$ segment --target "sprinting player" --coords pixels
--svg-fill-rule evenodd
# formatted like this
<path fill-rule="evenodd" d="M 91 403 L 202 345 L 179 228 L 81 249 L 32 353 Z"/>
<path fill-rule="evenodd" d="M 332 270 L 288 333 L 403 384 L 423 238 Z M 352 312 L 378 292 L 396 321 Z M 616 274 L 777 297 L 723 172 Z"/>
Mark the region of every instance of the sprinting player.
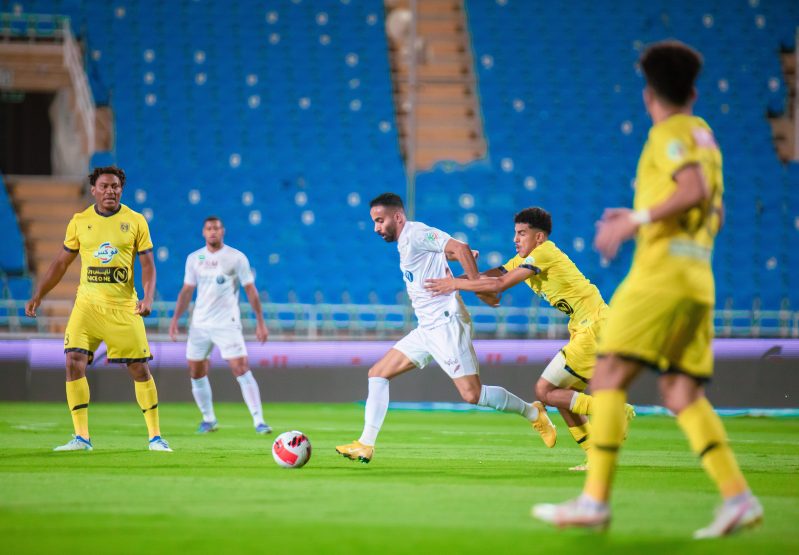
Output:
<path fill-rule="evenodd" d="M 94 353 L 102 340 L 107 344 L 107 362 L 125 364 L 134 382 L 136 399 L 143 413 L 148 430 L 149 449 L 153 451 L 173 451 L 160 434 L 157 390 L 147 362 L 152 359 L 142 317 L 150 315 L 155 291 L 156 274 L 148 225 L 144 217 L 121 203 L 126 176 L 122 169 L 111 166 L 95 168 L 89 178 L 95 203 L 82 212 L 75 214 L 69 222 L 62 251 L 51 264 L 31 299 L 26 303 L 26 314 L 33 318 L 42 300 L 62 278 L 68 267 L 79 254 L 81 259 L 81 276 L 75 303 L 66 328 L 64 343 L 66 359 L 66 394 L 75 432 L 72 440 L 53 449 L 57 451 L 89 451 L 93 449 L 88 426 L 89 387 L 85 367 L 93 361 Z M 140 258 L 144 299 L 138 300 L 134 284 L 134 256 Z"/>
<path fill-rule="evenodd" d="M 179 329 L 179 319 L 187 309 L 196 288 L 197 297 L 189 329 L 186 354 L 191 378 L 192 393 L 203 418 L 196 432 L 203 433 L 217 431 L 218 423 L 213 407 L 212 390 L 208 376 L 209 358 L 215 344 L 239 383 L 244 401 L 252 417 L 257 434 L 268 434 L 273 430 L 264 421 L 259 387 L 250 369 L 240 320 L 239 289 L 243 286 L 249 302 L 256 316 L 256 338 L 262 343 L 268 339 L 268 330 L 265 324 L 260 300 L 248 259 L 241 251 L 224 244 L 225 227 L 219 217 L 210 216 L 204 220 L 202 235 L 207 243 L 204 247 L 190 254 L 186 259 L 184 284 L 179 294 L 169 331 L 171 339 L 175 342 Z"/>
<path fill-rule="evenodd" d="M 389 380 L 416 368 L 423 368 L 434 359 L 450 377 L 464 401 L 481 406 L 488 406 L 500 411 L 520 414 L 527 419 L 547 443 L 555 431 L 541 402 L 529 404 L 501 387 L 481 385 L 478 362 L 472 342 L 472 324 L 470 316 L 457 292 L 436 296 L 424 288 L 425 280 L 451 275 L 447 259 L 457 260 L 470 278 L 477 278 L 478 272 L 473 253 L 467 244 L 454 239 L 442 231 L 419 222 L 407 220 L 401 197 L 392 193 L 385 193 L 370 201 L 370 215 L 374 223 L 374 230 L 387 242 L 397 242 L 400 256 L 400 269 L 418 321 L 418 326 L 396 344 L 369 371 L 364 430 L 360 438 L 352 443 L 336 447 L 336 451 L 347 458 L 367 463 L 372 459 L 376 440 L 387 411 L 389 400 Z"/>
<path fill-rule="evenodd" d="M 636 249 L 631 269 L 611 300 L 608 321 L 600 339 L 598 364 L 592 383 L 594 395 L 594 443 L 583 493 L 578 499 L 557 505 L 543 504 L 533 506 L 533 516 L 557 526 L 607 527 L 611 518 L 609 503 L 611 484 L 622 439 L 626 390 L 644 366 L 658 371 L 660 392 L 711 479 L 717 484 L 724 501 L 711 524 L 693 534 L 696 539 L 723 536 L 760 522 L 764 510 L 756 497 L 752 494 L 729 445 L 722 422 L 706 398 L 703 385 L 713 374 L 712 338 L 713 334 L 714 284 L 711 256 L 715 237 L 722 223 L 722 156 L 707 122 L 691 113 L 696 96 L 695 81 L 703 63 L 700 54 L 681 42 L 667 41 L 651 45 L 639 60 L 647 82 L 642 97 L 653 122 L 638 165 L 634 210 L 620 208 L 605 210 L 594 244 L 607 259 L 614 258 L 621 243 L 636 235 Z"/>
<path fill-rule="evenodd" d="M 549 238 L 552 228 L 551 215 L 541 207 L 530 207 L 516 214 L 514 241 L 517 254 L 502 266 L 494 269 L 474 280 L 451 277 L 427 280 L 426 288 L 436 294 L 448 294 L 457 290 L 463 290 L 497 295 L 522 282 L 557 309 L 569 316 L 568 328 L 571 340 L 554 356 L 535 385 L 536 397 L 545 404 L 558 408 L 574 440 L 587 452 L 590 448 L 590 425 L 586 415 L 592 414 L 592 397 L 584 392 L 594 370 L 597 338 L 606 320 L 607 307 L 598 289 L 584 276 L 570 259 Z M 634 416 L 633 406 L 626 405 L 628 420 Z M 586 470 L 586 464 L 572 467 L 572 470 Z M 553 435 L 547 447 L 553 447 L 557 437 Z"/>

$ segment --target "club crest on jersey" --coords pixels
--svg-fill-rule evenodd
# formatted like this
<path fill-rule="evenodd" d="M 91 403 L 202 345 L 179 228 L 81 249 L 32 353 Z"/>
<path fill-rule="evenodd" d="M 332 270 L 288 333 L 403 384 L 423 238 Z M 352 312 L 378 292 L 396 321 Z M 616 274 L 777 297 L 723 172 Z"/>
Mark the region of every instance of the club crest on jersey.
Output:
<path fill-rule="evenodd" d="M 109 242 L 102 243 L 94 254 L 94 257 L 101 261 L 102 264 L 108 264 L 113 260 L 114 256 L 118 254 L 119 250 Z"/>
<path fill-rule="evenodd" d="M 216 277 L 216 283 L 220 285 L 224 284 L 226 280 L 225 277 L 226 276 L 220 275 Z"/>
<path fill-rule="evenodd" d="M 120 231 L 124 233 L 124 232 L 128 232 L 130 227 L 129 223 L 120 223 Z"/>
<path fill-rule="evenodd" d="M 425 237 L 427 240 L 432 242 L 437 240 L 439 238 L 438 237 L 437 233 L 433 232 L 428 232 L 425 236 Z"/>

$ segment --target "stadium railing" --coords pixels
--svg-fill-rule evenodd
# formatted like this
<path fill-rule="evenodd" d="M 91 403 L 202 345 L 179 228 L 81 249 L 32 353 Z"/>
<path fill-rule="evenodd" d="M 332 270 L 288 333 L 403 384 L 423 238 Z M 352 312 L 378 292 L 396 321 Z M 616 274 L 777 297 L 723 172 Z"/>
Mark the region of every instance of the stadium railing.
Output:
<path fill-rule="evenodd" d="M 263 307 L 264 317 L 272 339 L 294 340 L 326 340 L 338 338 L 372 340 L 389 340 L 401 337 L 416 325 L 411 307 L 407 305 L 265 303 Z M 491 308 L 487 306 L 473 306 L 468 309 L 472 316 L 477 338 L 522 338 L 555 339 L 568 337 L 567 318 L 563 313 L 545 306 Z M 743 310 L 719 309 L 713 315 L 717 337 L 764 337 L 799 338 L 799 311 L 783 310 Z M 50 301 L 43 304 L 36 319 L 24 316 L 24 301 L 4 298 L 0 303 L 0 339 L 28 337 L 61 337 L 73 301 Z M 153 313 L 144 319 L 151 340 L 168 340 L 168 331 L 175 306 L 174 302 L 158 301 L 153 304 Z M 248 304 L 241 304 L 242 322 L 247 337 L 254 336 L 256 318 Z M 181 320 L 181 332 L 185 335 L 188 318 L 185 314 Z"/>

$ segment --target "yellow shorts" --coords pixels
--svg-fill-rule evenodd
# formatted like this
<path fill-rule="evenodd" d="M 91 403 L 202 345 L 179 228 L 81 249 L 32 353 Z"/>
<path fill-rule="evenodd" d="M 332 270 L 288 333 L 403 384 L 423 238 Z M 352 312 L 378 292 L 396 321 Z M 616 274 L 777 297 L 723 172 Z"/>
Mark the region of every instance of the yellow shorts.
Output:
<path fill-rule="evenodd" d="M 81 352 L 87 354 L 91 363 L 96 349 L 102 340 L 107 344 L 107 362 L 118 363 L 144 362 L 152 359 L 142 317 L 135 313 L 133 308 L 111 308 L 77 299 L 73 308 L 66 328 L 64 342 L 64 352 Z"/>
<path fill-rule="evenodd" d="M 609 318 L 599 342 L 599 354 L 613 354 L 641 361 L 647 365 L 662 372 L 681 372 L 699 379 L 709 379 L 713 372 L 712 338 L 714 333 L 713 324 L 713 305 L 663 291 L 633 289 L 622 284 L 611 300 Z"/>
<path fill-rule="evenodd" d="M 607 308 L 603 307 L 599 313 L 596 321 L 591 325 L 572 331 L 570 335 L 570 341 L 562 349 L 566 362 L 566 370 L 580 379 L 586 385 L 593 375 L 596 359 L 598 338 L 605 326 L 607 315 Z"/>

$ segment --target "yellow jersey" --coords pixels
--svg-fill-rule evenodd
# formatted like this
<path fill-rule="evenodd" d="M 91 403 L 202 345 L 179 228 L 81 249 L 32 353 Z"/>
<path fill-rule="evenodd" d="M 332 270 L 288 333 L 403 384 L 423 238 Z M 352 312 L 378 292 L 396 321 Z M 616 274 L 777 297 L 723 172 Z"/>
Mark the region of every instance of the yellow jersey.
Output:
<path fill-rule="evenodd" d="M 722 156 L 711 129 L 702 118 L 679 114 L 674 115 L 652 127 L 638 163 L 635 189 L 634 206 L 635 210 L 648 209 L 662 202 L 672 195 L 676 189 L 675 174 L 687 165 L 697 164 L 701 169 L 710 192 L 708 199 L 684 213 L 641 226 L 636 236 L 636 247 L 630 272 L 625 280 L 627 288 L 667 291 L 702 302 L 713 304 L 715 300 L 715 289 L 711 263 L 712 248 L 720 225 L 723 191 Z"/>
<path fill-rule="evenodd" d="M 81 274 L 77 297 L 88 302 L 113 307 L 135 307 L 137 299 L 134 283 L 134 263 L 136 255 L 152 250 L 153 246 L 147 222 L 142 215 L 123 205 L 112 215 L 104 216 L 97 211 L 96 206 L 92 205 L 82 212 L 74 214 L 67 227 L 64 248 L 71 252 L 78 252 L 81 259 Z"/>
<path fill-rule="evenodd" d="M 550 239 L 532 250 L 526 258 L 516 255 L 501 267 L 508 272 L 521 266 L 536 272 L 524 281 L 536 294 L 544 299 L 552 306 L 569 316 L 569 330 L 575 330 L 594 324 L 599 312 L 607 307 L 598 289 L 580 271 L 564 252 L 559 249 Z"/>

